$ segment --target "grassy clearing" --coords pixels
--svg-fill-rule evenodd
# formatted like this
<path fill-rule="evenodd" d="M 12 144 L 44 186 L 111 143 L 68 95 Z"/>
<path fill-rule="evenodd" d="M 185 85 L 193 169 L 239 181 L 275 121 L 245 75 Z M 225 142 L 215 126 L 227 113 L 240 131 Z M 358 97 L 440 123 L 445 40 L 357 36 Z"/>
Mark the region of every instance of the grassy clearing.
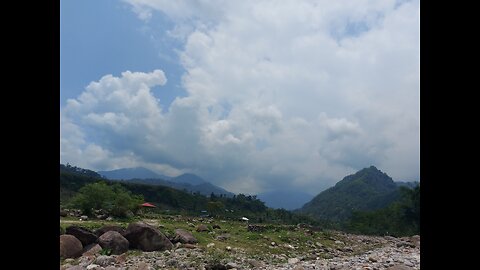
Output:
<path fill-rule="evenodd" d="M 240 253 L 245 254 L 252 258 L 257 259 L 272 258 L 273 255 L 281 255 L 277 257 L 279 262 L 285 262 L 288 258 L 308 254 L 312 256 L 327 258 L 331 256 L 321 250 L 326 249 L 336 249 L 345 246 L 334 242 L 341 241 L 347 245 L 354 244 L 349 242 L 348 238 L 337 232 L 325 230 L 317 231 L 313 231 L 295 226 L 264 224 L 260 226 L 265 226 L 265 230 L 258 232 L 252 232 L 248 231 L 246 223 L 238 221 L 229 221 L 214 219 L 206 219 L 181 216 L 174 216 L 160 215 L 155 218 L 135 219 L 131 221 L 113 221 L 93 220 L 81 221 L 71 218 L 61 218 L 60 223 L 63 228 L 74 224 L 80 226 L 93 230 L 97 229 L 105 225 L 114 224 L 126 228 L 130 222 L 141 220 L 159 229 L 169 237 L 173 237 L 175 229 L 181 228 L 191 232 L 198 239 L 198 247 L 206 251 L 214 261 L 226 261 L 235 259 L 235 253 Z M 201 224 L 205 224 L 211 230 L 208 232 L 197 232 L 195 227 Z M 226 235 L 228 239 L 218 239 L 220 235 Z M 213 225 L 219 225 L 220 229 L 213 229 Z M 361 246 L 362 251 L 371 247 Z M 209 243 L 214 243 L 214 247 L 207 247 Z M 128 251 L 132 254 L 140 251 Z M 360 247 L 354 251 L 360 252 Z M 227 246 L 232 249 L 227 251 Z"/>

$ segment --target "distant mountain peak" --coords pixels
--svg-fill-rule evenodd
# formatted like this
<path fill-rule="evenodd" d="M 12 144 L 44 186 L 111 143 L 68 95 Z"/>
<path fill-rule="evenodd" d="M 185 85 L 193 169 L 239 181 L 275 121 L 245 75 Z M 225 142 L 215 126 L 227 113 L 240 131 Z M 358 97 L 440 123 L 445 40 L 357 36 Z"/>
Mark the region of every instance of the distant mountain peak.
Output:
<path fill-rule="evenodd" d="M 397 185 L 390 176 L 379 170 L 374 166 L 362 169 L 353 174 L 347 176 L 330 188 L 320 193 L 302 207 L 300 211 L 309 214 L 322 218 L 334 220 L 338 221 L 347 218 L 353 210 L 374 210 L 385 206 L 395 198 L 397 189 Z"/>
<path fill-rule="evenodd" d="M 172 178 L 172 181 L 179 183 L 184 183 L 193 185 L 197 185 L 207 183 L 207 181 L 202 178 L 201 177 L 191 173 L 185 173 L 176 177 Z"/>
<path fill-rule="evenodd" d="M 154 178 L 158 178 L 169 179 L 164 176 L 156 173 L 146 168 L 142 167 L 135 167 L 131 168 L 125 168 L 108 171 L 98 171 L 99 174 L 106 177 L 106 178 L 116 180 L 125 180 L 137 178 L 140 179 Z"/>

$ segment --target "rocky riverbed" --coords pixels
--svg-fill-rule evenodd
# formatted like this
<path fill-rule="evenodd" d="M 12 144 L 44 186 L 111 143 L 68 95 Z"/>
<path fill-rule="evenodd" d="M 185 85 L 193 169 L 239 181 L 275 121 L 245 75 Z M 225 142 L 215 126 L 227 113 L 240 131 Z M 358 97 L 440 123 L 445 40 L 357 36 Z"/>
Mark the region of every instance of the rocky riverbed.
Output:
<path fill-rule="evenodd" d="M 291 269 L 295 270 L 310 269 L 350 269 L 375 270 L 384 269 L 397 270 L 420 269 L 420 237 L 418 236 L 400 238 L 354 235 L 337 232 L 333 232 L 331 238 L 336 239 L 334 247 L 327 247 L 318 242 L 314 243 L 303 243 L 310 248 L 298 249 L 295 245 L 285 246 L 272 242 L 268 246 L 269 250 L 277 250 L 282 252 L 263 254 L 253 254 L 244 248 L 238 247 L 233 244 L 226 246 L 221 246 L 210 243 L 205 246 L 178 243 L 170 250 L 146 252 L 131 250 L 119 255 L 100 255 L 101 251 L 86 253 L 76 259 L 67 259 L 62 262 L 61 269 L 66 270 L 97 269 L 111 270 L 116 269 L 203 269 Z"/>

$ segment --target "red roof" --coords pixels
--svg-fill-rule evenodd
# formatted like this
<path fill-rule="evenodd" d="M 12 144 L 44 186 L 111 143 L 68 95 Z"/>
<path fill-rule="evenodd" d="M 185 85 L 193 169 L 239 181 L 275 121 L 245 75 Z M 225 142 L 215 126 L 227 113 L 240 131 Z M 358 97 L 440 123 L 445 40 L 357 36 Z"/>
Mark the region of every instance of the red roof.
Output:
<path fill-rule="evenodd" d="M 142 204 L 141 205 L 141 206 L 146 207 L 157 207 L 155 205 L 148 203 L 144 203 Z"/>

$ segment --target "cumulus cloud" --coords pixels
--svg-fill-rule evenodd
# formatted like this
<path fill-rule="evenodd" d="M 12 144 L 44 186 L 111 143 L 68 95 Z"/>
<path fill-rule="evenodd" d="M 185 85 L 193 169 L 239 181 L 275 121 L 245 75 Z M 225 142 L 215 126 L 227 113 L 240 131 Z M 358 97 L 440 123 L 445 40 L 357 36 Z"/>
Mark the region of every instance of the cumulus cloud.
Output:
<path fill-rule="evenodd" d="M 118 77 L 107 75 L 91 83 L 79 97 L 68 101 L 62 111 L 61 160 L 99 170 L 117 168 L 125 164 L 140 165 L 170 173 L 193 172 L 234 192 L 259 193 L 282 185 L 308 191 L 314 194 L 332 185 L 346 175 L 367 166 L 374 165 L 399 180 L 419 180 L 419 1 L 284 1 L 280 3 L 269 1 L 177 1 L 126 0 L 142 20 L 151 16 L 168 16 L 175 26 L 166 34 L 185 43 L 179 53 L 185 72 L 181 82 L 188 96 L 176 98 L 167 110 L 163 110 L 152 92 L 152 87 L 164 85 L 168 80 L 160 69 L 149 73 L 126 71 Z"/>

